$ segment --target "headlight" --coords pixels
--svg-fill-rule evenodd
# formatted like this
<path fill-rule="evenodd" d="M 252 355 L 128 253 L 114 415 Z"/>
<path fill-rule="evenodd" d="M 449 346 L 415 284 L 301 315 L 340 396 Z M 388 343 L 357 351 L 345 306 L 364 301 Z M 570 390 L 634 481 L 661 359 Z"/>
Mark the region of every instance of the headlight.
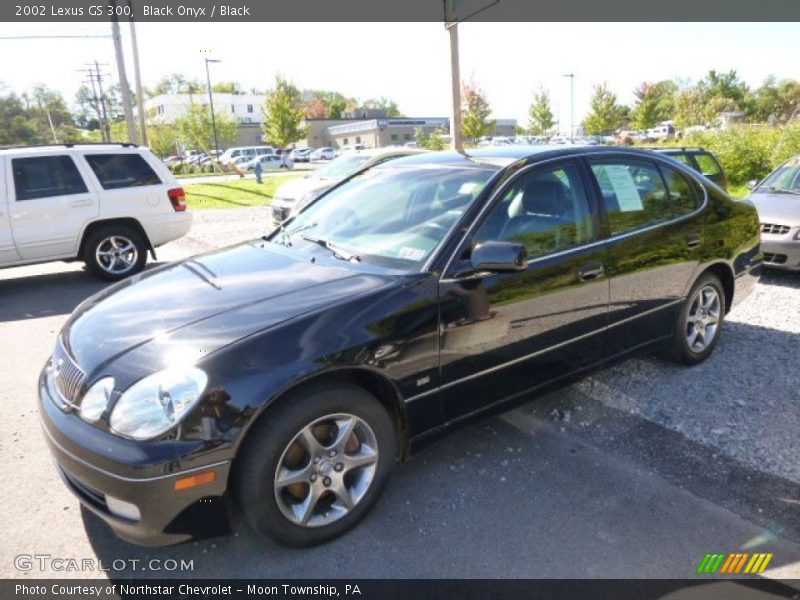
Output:
<path fill-rule="evenodd" d="M 110 428 L 117 434 L 138 440 L 154 438 L 164 433 L 180 421 L 196 403 L 205 389 L 208 379 L 206 373 L 200 369 L 191 367 L 183 369 L 168 369 L 149 376 L 134 384 L 124 392 L 115 405 L 110 418 Z"/>
<path fill-rule="evenodd" d="M 111 377 L 105 377 L 94 384 L 84 395 L 80 405 L 80 417 L 89 422 L 96 422 L 101 416 L 106 409 L 109 399 L 114 387 L 114 379 Z"/>

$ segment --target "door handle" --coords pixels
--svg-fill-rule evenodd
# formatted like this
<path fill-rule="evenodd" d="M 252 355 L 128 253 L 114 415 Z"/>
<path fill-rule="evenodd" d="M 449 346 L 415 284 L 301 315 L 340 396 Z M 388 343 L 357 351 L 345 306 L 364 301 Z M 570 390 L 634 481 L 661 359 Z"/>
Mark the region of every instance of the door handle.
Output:
<path fill-rule="evenodd" d="M 695 248 L 700 246 L 702 239 L 700 233 L 694 233 L 687 235 L 686 244 L 687 242 L 687 247 L 691 248 Z"/>
<path fill-rule="evenodd" d="M 93 203 L 92 200 L 91 200 L 85 199 L 87 200 L 75 200 L 68 202 L 69 206 L 74 207 L 82 207 L 89 206 Z"/>
<path fill-rule="evenodd" d="M 579 270 L 579 281 L 590 281 L 598 279 L 604 276 L 604 267 L 602 263 L 598 262 L 594 262 L 582 266 Z"/>

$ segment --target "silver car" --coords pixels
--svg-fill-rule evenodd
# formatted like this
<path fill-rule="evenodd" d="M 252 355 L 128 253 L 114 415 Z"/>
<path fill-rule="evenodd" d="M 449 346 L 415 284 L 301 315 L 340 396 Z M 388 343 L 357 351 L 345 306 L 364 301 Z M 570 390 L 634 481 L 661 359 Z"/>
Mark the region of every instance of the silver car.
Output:
<path fill-rule="evenodd" d="M 762 249 L 764 253 L 766 266 L 789 270 L 800 271 L 800 156 L 795 156 L 781 165 L 760 183 L 751 182 L 750 186 L 753 191 L 749 198 L 757 208 L 761 225 Z"/>

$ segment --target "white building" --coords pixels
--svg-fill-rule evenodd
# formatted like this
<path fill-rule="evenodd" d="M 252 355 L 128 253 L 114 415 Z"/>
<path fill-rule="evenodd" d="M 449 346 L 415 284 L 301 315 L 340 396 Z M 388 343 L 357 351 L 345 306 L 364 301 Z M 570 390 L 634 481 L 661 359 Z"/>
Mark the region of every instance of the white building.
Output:
<path fill-rule="evenodd" d="M 145 111 L 154 122 L 169 124 L 186 115 L 192 104 L 207 106 L 209 101 L 208 93 L 199 93 L 195 94 L 163 94 L 147 99 L 144 103 Z M 262 107 L 266 99 L 266 95 L 244 94 L 212 93 L 214 109 L 216 113 L 228 112 L 239 124 L 260 124 L 262 120 Z"/>

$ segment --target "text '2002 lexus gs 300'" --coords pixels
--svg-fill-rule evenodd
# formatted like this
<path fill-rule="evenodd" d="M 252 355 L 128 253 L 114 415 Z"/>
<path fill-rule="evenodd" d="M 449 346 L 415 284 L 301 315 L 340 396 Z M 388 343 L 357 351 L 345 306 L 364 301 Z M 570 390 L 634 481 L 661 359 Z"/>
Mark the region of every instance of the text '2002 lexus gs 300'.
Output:
<path fill-rule="evenodd" d="M 670 158 L 645 151 L 609 148 L 515 148 L 419 154 L 360 171 L 328 192 L 265 238 L 160 267 L 109 287 L 78 307 L 58 336 L 54 354 L 40 377 L 40 408 L 46 436 L 64 481 L 86 506 L 107 521 L 121 538 L 143 544 L 169 544 L 189 539 L 210 520 L 209 507 L 238 507 L 254 529 L 284 544 L 300 546 L 324 542 L 354 526 L 378 499 L 396 460 L 407 457 L 420 442 L 477 413 L 508 407 L 532 392 L 635 352 L 661 348 L 682 364 L 704 361 L 719 339 L 726 312 L 753 289 L 761 267 L 758 218 L 751 204 L 731 200 L 719 187 Z"/>

